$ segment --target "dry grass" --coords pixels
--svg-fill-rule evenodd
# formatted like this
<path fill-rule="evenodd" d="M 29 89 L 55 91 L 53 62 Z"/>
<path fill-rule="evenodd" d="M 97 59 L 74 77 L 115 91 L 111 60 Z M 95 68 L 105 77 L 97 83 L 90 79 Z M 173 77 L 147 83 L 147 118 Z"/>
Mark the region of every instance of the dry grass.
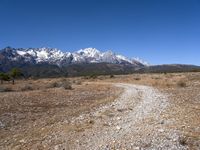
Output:
<path fill-rule="evenodd" d="M 121 75 L 115 75 L 115 78 L 110 78 L 110 76 L 100 76 L 94 81 L 104 82 L 112 82 L 116 83 L 119 82 L 126 83 L 130 83 L 144 85 L 154 86 L 154 87 L 163 89 L 164 88 L 170 88 L 177 87 L 177 85 L 181 82 L 185 82 L 186 86 L 187 84 L 187 82 L 191 79 L 188 79 L 191 74 L 192 73 L 170 73 L 166 74 L 139 74 Z M 92 79 L 83 79 L 86 81 L 93 81 Z M 198 74 L 197 72 L 196 74 Z M 200 77 L 199 78 L 200 80 Z"/>
<path fill-rule="evenodd" d="M 0 120 L 5 126 L 4 128 L 0 128 L 0 150 L 2 145 L 11 145 L 10 150 L 15 146 L 20 145 L 20 140 L 25 139 L 29 141 L 22 145 L 22 149 L 26 149 L 37 142 L 41 142 L 49 136 L 61 131 L 66 134 L 70 132 L 81 132 L 92 127 L 96 120 L 85 120 L 85 123 L 79 124 L 75 124 L 72 122 L 72 118 L 78 116 L 83 113 L 88 113 L 99 106 L 112 101 L 120 94 L 121 90 L 104 83 L 130 83 L 142 85 L 148 85 L 157 88 L 163 92 L 168 93 L 170 105 L 171 106 L 166 114 L 164 114 L 166 120 L 172 118 L 176 123 L 168 127 L 170 128 L 184 132 L 184 137 L 179 139 L 181 144 L 189 146 L 190 149 L 197 149 L 196 145 L 200 143 L 200 132 L 199 127 L 200 121 L 199 117 L 200 113 L 200 73 L 170 73 L 166 74 L 143 74 L 121 75 L 116 75 L 112 78 L 109 76 L 100 76 L 93 78 L 69 78 L 67 79 L 72 85 L 73 90 L 67 90 L 54 86 L 48 89 L 48 85 L 61 82 L 65 80 L 64 78 L 52 79 L 26 80 L 17 80 L 15 85 L 11 85 L 11 83 L 6 83 L 0 86 L 0 88 L 7 88 L 11 90 L 11 92 L 0 92 Z M 113 113 L 112 110 L 100 113 L 100 117 L 112 117 Z M 22 90 L 25 85 L 31 86 L 31 90 Z M 50 142 L 52 145 L 56 143 Z"/>
<path fill-rule="evenodd" d="M 114 82 L 131 83 L 135 84 L 152 86 L 159 89 L 163 92 L 168 94 L 169 98 L 170 106 L 167 112 L 163 115 L 166 120 L 175 120 L 174 124 L 168 127 L 173 130 L 178 130 L 183 133 L 183 137 L 180 137 L 179 143 L 183 145 L 187 145 L 191 149 L 199 149 L 200 145 L 200 121 L 199 117 L 200 113 L 200 73 L 196 73 L 179 73 L 157 74 L 143 74 L 121 75 L 115 75 L 115 78 L 111 79 L 107 76 L 101 76 L 99 81 L 110 82 Z M 109 115 L 109 112 L 105 112 L 105 113 Z"/>
<path fill-rule="evenodd" d="M 176 84 L 180 87 L 186 87 L 187 86 L 185 81 L 180 81 Z"/>
<path fill-rule="evenodd" d="M 45 136 L 50 135 L 59 131 L 62 129 L 66 132 L 81 131 L 86 129 L 92 127 L 94 120 L 86 121 L 85 124 L 71 124 L 71 118 L 81 115 L 80 114 L 89 112 L 99 106 L 112 101 L 121 93 L 121 90 L 117 88 L 107 84 L 107 85 L 95 83 L 91 84 L 79 83 L 73 83 L 73 90 L 66 90 L 63 88 L 47 88 L 47 85 L 54 82 L 59 83 L 60 81 L 64 82 L 66 79 L 41 79 L 39 80 L 27 80 L 17 81 L 15 85 L 12 85 L 8 83 L 2 85 L 4 86 L 12 88 L 13 92 L 0 92 L 0 123 L 4 125 L 3 129 L 0 126 L 0 150 L 2 145 L 6 146 L 15 146 L 20 145 L 20 140 L 25 139 L 29 139 L 30 148 L 34 141 L 41 141 Z M 71 83 L 76 79 L 80 81 L 80 78 L 72 78 L 67 80 Z M 58 130 L 58 126 L 64 122 L 65 126 L 61 126 Z M 25 89 L 21 89 L 24 87 L 25 85 Z M 31 86 L 31 89 L 28 87 Z"/>

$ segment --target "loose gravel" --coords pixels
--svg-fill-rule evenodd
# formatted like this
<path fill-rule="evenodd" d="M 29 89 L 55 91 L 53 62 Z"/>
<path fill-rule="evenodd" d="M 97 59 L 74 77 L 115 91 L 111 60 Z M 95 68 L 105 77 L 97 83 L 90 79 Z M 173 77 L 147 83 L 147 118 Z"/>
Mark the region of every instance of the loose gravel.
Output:
<path fill-rule="evenodd" d="M 66 143 L 59 146 L 59 148 L 63 148 L 81 150 L 106 150 L 117 149 L 124 150 L 122 149 L 131 150 L 141 150 L 145 149 L 150 150 L 156 149 L 176 150 L 180 149 L 182 150 L 187 149 L 187 146 L 181 144 L 180 139 L 182 136 L 180 132 L 175 130 L 171 130 L 168 126 L 173 125 L 173 120 L 169 120 L 165 118 L 165 110 L 169 105 L 167 96 L 152 87 L 136 85 L 119 83 L 114 85 L 124 89 L 123 94 L 112 103 L 108 105 L 100 107 L 97 111 L 88 114 L 82 115 L 78 118 L 74 118 L 74 123 L 81 122 L 87 119 L 93 119 L 94 124 L 93 124 L 92 128 L 87 129 L 82 132 L 78 134 L 75 133 L 71 135 L 71 139 L 77 140 L 70 146 Z"/>

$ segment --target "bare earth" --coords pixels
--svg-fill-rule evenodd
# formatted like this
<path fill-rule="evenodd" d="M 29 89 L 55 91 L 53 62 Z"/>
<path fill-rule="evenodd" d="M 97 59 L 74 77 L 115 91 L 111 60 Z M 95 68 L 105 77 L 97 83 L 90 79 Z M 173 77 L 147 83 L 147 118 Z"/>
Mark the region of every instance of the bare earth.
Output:
<path fill-rule="evenodd" d="M 78 149 L 83 150 L 92 149 L 187 149 L 187 147 L 180 145 L 179 139 L 182 135 L 179 131 L 171 130 L 168 126 L 174 123 L 173 120 L 169 120 L 165 121 L 163 117 L 169 104 L 166 96 L 155 89 L 151 87 L 145 86 L 136 85 L 128 84 L 115 84 L 115 86 L 123 88 L 124 90 L 123 94 L 111 104 L 100 108 L 96 111 L 91 113 L 88 115 L 79 117 L 74 121 L 78 122 L 82 121 L 89 117 L 94 119 L 95 123 L 92 129 L 86 130 L 79 135 L 75 134 L 69 138 L 76 139 L 76 144 L 75 142 L 73 146 L 66 143 L 63 146 L 61 143 L 60 148 L 68 147 L 66 149 Z"/>
<path fill-rule="evenodd" d="M 73 85 L 73 90 L 66 90 L 59 88 L 46 89 L 43 85 L 52 81 L 46 80 L 32 81 L 31 85 L 36 88 L 39 82 L 42 88 L 31 91 L 20 92 L 6 92 L 0 93 L 0 149 L 10 150 L 11 149 L 29 149 L 76 150 L 148 150 L 156 149 L 167 150 L 200 150 L 200 144 L 200 73 L 184 73 L 182 74 L 152 74 L 148 75 L 144 74 L 139 75 L 117 76 L 112 79 L 108 77 L 100 77 L 96 79 L 82 80 L 82 85 Z M 17 86 L 13 88 L 17 89 Z"/>

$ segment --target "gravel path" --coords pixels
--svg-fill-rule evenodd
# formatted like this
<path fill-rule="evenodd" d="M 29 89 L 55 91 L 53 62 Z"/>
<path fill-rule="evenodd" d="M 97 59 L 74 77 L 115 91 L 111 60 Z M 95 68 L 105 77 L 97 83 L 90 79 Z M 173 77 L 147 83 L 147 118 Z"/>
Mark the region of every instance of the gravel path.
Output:
<path fill-rule="evenodd" d="M 152 87 L 135 85 L 129 84 L 123 84 L 119 83 L 114 86 L 120 87 L 124 89 L 124 91 L 119 98 L 115 100 L 112 104 L 101 107 L 97 110 L 89 114 L 80 116 L 80 117 L 75 119 L 74 122 L 81 122 L 87 118 L 93 119 L 93 124 L 92 128 L 87 129 L 79 134 L 72 135 L 72 138 L 75 139 L 75 144 L 71 145 L 72 146 L 67 145 L 67 149 L 88 150 L 104 150 L 117 149 L 121 150 L 126 149 L 134 150 L 151 149 L 164 149 L 168 150 L 187 149 L 180 141 L 181 133 L 178 131 L 171 130 L 170 128 L 173 124 L 173 120 L 169 120 L 165 118 L 165 112 L 169 104 L 166 96 L 157 90 Z"/>

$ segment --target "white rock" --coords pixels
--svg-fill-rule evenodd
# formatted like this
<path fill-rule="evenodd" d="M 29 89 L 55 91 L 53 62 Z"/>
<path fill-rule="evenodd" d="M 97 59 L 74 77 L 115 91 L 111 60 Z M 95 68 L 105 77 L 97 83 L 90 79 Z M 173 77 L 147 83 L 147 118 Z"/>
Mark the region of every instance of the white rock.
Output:
<path fill-rule="evenodd" d="M 0 128 L 4 128 L 5 126 L 0 120 Z"/>
<path fill-rule="evenodd" d="M 118 130 L 119 130 L 123 129 L 119 126 L 116 126 L 117 131 Z"/>
<path fill-rule="evenodd" d="M 59 145 L 56 145 L 54 148 L 54 150 L 59 150 Z"/>
<path fill-rule="evenodd" d="M 134 147 L 134 150 L 140 150 L 140 147 Z"/>
<path fill-rule="evenodd" d="M 23 139 L 18 142 L 22 143 L 25 143 L 25 140 Z"/>
<path fill-rule="evenodd" d="M 121 120 L 121 117 L 117 117 L 117 120 Z"/>
<path fill-rule="evenodd" d="M 162 133 L 163 131 L 164 133 L 164 129 L 159 129 L 158 131 Z"/>

